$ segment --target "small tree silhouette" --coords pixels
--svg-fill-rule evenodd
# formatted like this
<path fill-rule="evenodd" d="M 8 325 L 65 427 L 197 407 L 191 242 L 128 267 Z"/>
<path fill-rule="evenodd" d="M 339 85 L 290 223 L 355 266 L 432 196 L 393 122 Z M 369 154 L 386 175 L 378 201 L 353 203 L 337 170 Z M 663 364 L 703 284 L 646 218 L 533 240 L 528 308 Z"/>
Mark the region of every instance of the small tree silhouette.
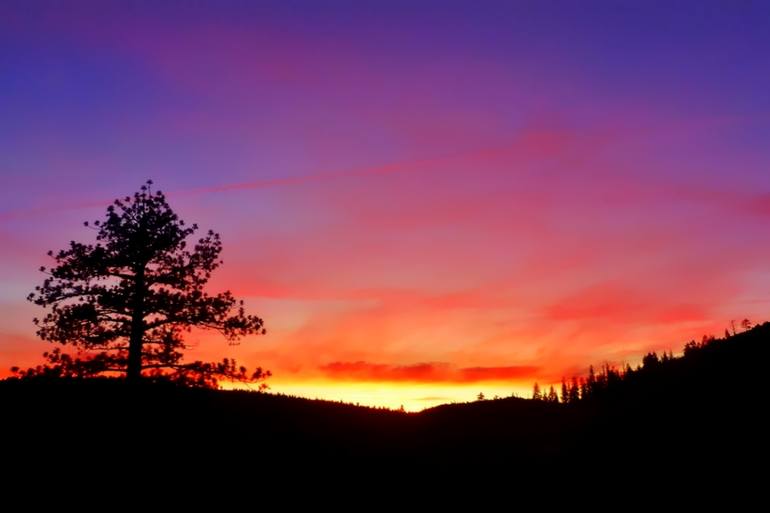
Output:
<path fill-rule="evenodd" d="M 569 389 L 566 381 L 563 377 L 562 379 L 561 386 L 561 402 L 566 404 L 566 403 L 570 402 Z"/>
<path fill-rule="evenodd" d="M 554 385 L 551 385 L 548 392 L 547 397 L 547 401 L 553 403 L 558 403 L 559 401 L 558 396 L 553 386 Z"/>
<path fill-rule="evenodd" d="M 68 249 L 48 253 L 55 261 L 55 267 L 40 269 L 49 275 L 28 297 L 34 304 L 51 309 L 43 319 L 35 319 L 38 336 L 45 340 L 77 348 L 74 357 L 58 348 L 44 354 L 48 361 L 47 365 L 25 370 L 13 369 L 23 377 L 41 376 L 84 377 L 104 375 L 124 375 L 129 382 L 137 382 L 143 377 L 168 380 L 192 386 L 216 387 L 221 378 L 260 382 L 271 374 L 258 368 L 252 374 L 231 359 L 215 363 L 197 361 L 184 364 L 182 351 L 187 348 L 182 335 L 195 327 L 217 330 L 232 344 L 244 335 L 265 333 L 262 318 L 244 313 L 243 301 L 237 301 L 229 291 L 210 296 L 203 290 L 211 275 L 222 263 L 219 257 L 222 247 L 219 234 L 209 231 L 188 250 L 186 239 L 198 230 L 198 225 L 187 226 L 170 208 L 162 191 L 151 191 L 152 181 L 148 181 L 140 191 L 109 206 L 104 220 L 94 222 L 92 227 L 97 231 L 95 244 L 83 244 L 72 240 Z"/>
<path fill-rule="evenodd" d="M 539 400 L 543 399 L 543 398 L 539 384 L 536 381 L 533 386 L 533 390 L 532 399 L 535 400 Z"/>

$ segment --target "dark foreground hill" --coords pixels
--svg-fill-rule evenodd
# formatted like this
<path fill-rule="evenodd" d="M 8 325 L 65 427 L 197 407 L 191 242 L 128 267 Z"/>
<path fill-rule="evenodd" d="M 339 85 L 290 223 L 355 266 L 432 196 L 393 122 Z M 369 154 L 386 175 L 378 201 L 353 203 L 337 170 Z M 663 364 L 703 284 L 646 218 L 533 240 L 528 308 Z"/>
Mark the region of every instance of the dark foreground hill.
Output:
<path fill-rule="evenodd" d="M 6 460 L 38 465 L 91 463 L 105 469 L 114 464 L 156 464 L 203 471 L 241 467 L 292 469 L 296 472 L 321 475 L 339 467 L 363 476 L 376 470 L 398 469 L 401 474 L 479 475 L 485 472 L 538 475 L 600 473 L 621 476 L 653 471 L 659 475 L 688 473 L 727 474 L 764 461 L 768 446 L 768 406 L 770 402 L 767 367 L 770 348 L 770 322 L 735 336 L 688 345 L 685 356 L 677 358 L 646 358 L 643 369 L 607 373 L 584 386 L 584 398 L 567 404 L 511 398 L 441 406 L 413 414 L 261 393 L 188 389 L 159 385 L 132 387 L 115 380 L 64 381 L 6 380 L 0 383 L 3 440 Z"/>

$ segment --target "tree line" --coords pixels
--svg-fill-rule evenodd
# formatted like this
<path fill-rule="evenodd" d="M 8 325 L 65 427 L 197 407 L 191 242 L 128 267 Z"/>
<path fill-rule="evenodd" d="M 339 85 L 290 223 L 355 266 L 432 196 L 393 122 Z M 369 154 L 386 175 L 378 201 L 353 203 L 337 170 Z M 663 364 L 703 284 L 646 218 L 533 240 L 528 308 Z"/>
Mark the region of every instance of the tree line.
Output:
<path fill-rule="evenodd" d="M 551 384 L 546 392 L 536 381 L 533 386 L 532 399 L 551 403 L 574 404 L 578 402 L 604 398 L 637 381 L 642 377 L 664 372 L 674 365 L 697 359 L 699 355 L 738 335 L 734 321 L 730 321 L 732 330 L 726 329 L 723 339 L 710 335 L 704 335 L 699 343 L 693 339 L 685 344 L 682 356 L 675 356 L 672 351 L 664 351 L 660 354 L 654 351 L 645 354 L 640 364 L 634 368 L 629 364 L 619 367 L 605 362 L 598 370 L 591 364 L 586 376 L 576 376 L 561 379 L 560 394 Z M 744 332 L 750 331 L 755 326 L 748 318 L 739 323 Z"/>

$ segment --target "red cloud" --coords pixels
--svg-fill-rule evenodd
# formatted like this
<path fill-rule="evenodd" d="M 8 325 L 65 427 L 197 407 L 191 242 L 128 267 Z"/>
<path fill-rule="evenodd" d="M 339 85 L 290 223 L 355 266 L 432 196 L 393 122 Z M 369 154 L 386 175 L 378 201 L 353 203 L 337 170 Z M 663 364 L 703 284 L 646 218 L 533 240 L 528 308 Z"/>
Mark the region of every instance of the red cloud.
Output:
<path fill-rule="evenodd" d="M 575 320 L 584 321 L 595 319 L 609 319 L 638 322 L 648 322 L 670 324 L 688 321 L 703 321 L 709 319 L 709 310 L 708 305 L 684 302 L 675 297 L 669 297 L 664 293 L 631 287 L 624 287 L 609 283 L 604 283 L 580 290 L 549 305 L 544 308 L 546 318 L 553 321 Z"/>
<path fill-rule="evenodd" d="M 503 381 L 525 379 L 531 378 L 540 368 L 532 366 L 483 367 L 455 368 L 448 363 L 438 362 L 420 363 L 408 365 L 397 365 L 372 363 L 364 361 L 354 362 L 334 362 L 321 366 L 320 370 L 328 377 L 338 380 L 380 382 L 397 382 L 404 381 L 408 382 L 431 383 L 439 382 L 448 383 L 472 383 L 486 381 Z"/>
<path fill-rule="evenodd" d="M 528 379 L 533 377 L 540 369 L 535 366 L 506 366 L 504 367 L 472 367 L 459 369 L 458 373 L 461 378 L 459 381 L 466 382 L 492 381 Z"/>

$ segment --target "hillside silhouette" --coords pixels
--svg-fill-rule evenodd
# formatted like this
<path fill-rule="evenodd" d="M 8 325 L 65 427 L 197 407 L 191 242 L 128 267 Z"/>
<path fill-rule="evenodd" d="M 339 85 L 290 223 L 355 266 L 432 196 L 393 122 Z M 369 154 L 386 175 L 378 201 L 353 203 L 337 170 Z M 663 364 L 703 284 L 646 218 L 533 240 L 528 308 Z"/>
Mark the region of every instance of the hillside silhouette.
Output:
<path fill-rule="evenodd" d="M 535 475 L 554 471 L 630 475 L 650 468 L 659 473 L 729 473 L 751 461 L 760 461 L 767 452 L 767 369 L 770 346 L 770 322 L 721 339 L 704 337 L 703 342 L 687 344 L 683 356 L 649 354 L 638 368 L 617 370 L 607 367 L 578 381 L 578 397 L 566 403 L 515 397 L 444 405 L 413 413 L 256 392 L 193 389 L 160 383 L 130 386 L 115 379 L 80 379 L 12 378 L 0 382 L 0 393 L 7 441 L 29 461 L 98 459 L 104 451 L 140 452 L 147 458 L 170 459 L 180 464 L 234 465 L 242 461 L 263 461 L 266 465 L 319 470 L 328 464 L 361 470 L 398 466 L 404 471 L 469 475 L 492 468 Z"/>

